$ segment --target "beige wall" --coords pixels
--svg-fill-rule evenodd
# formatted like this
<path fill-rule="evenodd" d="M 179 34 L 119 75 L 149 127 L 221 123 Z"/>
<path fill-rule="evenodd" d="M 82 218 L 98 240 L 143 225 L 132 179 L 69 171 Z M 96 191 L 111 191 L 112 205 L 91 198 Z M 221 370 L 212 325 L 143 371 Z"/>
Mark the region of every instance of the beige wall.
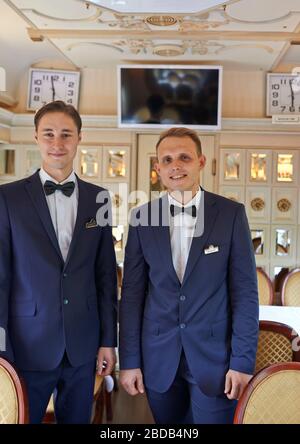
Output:
<path fill-rule="evenodd" d="M 229 133 L 221 133 L 220 138 L 220 147 L 224 146 L 237 147 L 235 146 L 245 147 L 260 148 L 265 149 L 270 147 L 273 148 L 293 148 L 300 149 L 300 139 L 299 134 L 283 134 L 273 133 L 269 134 L 253 133 L 243 133 L 245 134 L 231 132 Z M 276 128 L 274 128 L 275 133 Z"/>
<path fill-rule="evenodd" d="M 6 143 L 9 142 L 10 138 L 10 130 L 6 128 L 0 128 L 0 140 L 2 143 Z"/>
<path fill-rule="evenodd" d="M 265 88 L 266 76 L 264 72 L 256 71 L 251 72 L 233 71 L 228 71 L 224 70 L 223 85 L 223 117 L 231 117 L 256 118 L 265 117 Z M 116 67 L 109 66 L 101 69 L 83 69 L 81 75 L 80 98 L 79 110 L 81 114 L 102 115 L 117 115 L 117 72 Z M 26 106 L 27 94 L 28 72 L 26 72 L 21 79 L 17 95 L 18 99 L 18 105 L 11 110 L 18 113 L 26 113 Z M 60 64 L 56 69 L 71 69 L 68 64 Z M 41 68 L 48 66 L 44 63 L 37 66 Z"/>
<path fill-rule="evenodd" d="M 265 117 L 265 107 L 266 73 L 259 71 L 248 72 L 234 71 L 224 71 L 223 84 L 223 117 L 257 118 Z"/>

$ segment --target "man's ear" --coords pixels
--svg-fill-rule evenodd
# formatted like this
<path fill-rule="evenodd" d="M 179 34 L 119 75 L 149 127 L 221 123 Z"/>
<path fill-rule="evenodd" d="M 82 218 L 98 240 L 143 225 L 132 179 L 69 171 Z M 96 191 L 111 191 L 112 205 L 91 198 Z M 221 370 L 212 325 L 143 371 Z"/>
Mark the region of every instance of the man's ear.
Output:
<path fill-rule="evenodd" d="M 203 169 L 205 167 L 206 163 L 206 158 L 204 154 L 201 154 L 199 157 L 199 161 L 200 169 Z"/>
<path fill-rule="evenodd" d="M 160 169 L 158 159 L 156 158 L 154 165 L 153 165 L 155 170 L 158 175 L 160 175 Z"/>
<path fill-rule="evenodd" d="M 82 133 L 80 132 L 78 136 L 79 142 L 80 143 L 82 139 Z"/>
<path fill-rule="evenodd" d="M 37 140 L 37 133 L 35 130 L 34 136 L 36 143 L 38 143 Z"/>

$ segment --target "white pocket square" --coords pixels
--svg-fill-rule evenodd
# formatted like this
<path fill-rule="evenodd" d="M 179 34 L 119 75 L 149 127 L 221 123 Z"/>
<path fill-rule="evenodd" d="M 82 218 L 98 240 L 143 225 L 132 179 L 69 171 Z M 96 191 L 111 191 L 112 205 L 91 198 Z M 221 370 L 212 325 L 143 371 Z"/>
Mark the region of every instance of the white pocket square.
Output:
<path fill-rule="evenodd" d="M 204 253 L 205 255 L 214 253 L 219 252 L 219 248 L 218 246 L 210 245 L 209 246 L 209 247 L 204 249 Z"/>

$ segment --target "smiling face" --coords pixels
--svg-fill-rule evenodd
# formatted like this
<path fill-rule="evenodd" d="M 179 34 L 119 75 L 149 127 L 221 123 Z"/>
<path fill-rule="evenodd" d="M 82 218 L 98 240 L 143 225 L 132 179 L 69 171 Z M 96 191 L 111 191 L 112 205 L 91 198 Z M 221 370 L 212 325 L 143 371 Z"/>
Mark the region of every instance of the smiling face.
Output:
<path fill-rule="evenodd" d="M 155 166 L 157 173 L 160 177 L 163 184 L 168 190 L 170 193 L 178 191 L 178 192 L 182 193 L 186 191 L 192 192 L 192 196 L 194 196 L 199 188 L 200 176 L 200 171 L 205 165 L 206 160 L 204 155 L 198 154 L 196 144 L 191 138 L 186 136 L 182 137 L 174 137 L 170 136 L 162 140 L 158 147 L 157 154 L 158 161 Z"/>
<path fill-rule="evenodd" d="M 49 112 L 42 116 L 38 124 L 38 127 L 35 136 L 40 149 L 42 160 L 42 166 L 47 173 L 60 182 L 69 176 L 73 168 L 73 161 L 77 151 L 77 146 L 81 140 L 81 133 L 78 134 L 78 129 L 73 119 L 65 113 L 59 112 Z"/>

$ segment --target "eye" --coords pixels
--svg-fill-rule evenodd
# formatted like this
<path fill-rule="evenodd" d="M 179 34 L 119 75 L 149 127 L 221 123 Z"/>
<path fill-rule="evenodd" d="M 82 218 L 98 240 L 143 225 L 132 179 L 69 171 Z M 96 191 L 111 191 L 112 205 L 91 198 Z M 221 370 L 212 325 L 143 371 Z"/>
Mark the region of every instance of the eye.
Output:
<path fill-rule="evenodd" d="M 166 164 L 170 163 L 172 161 L 171 157 L 166 157 L 163 159 L 163 163 Z"/>
<path fill-rule="evenodd" d="M 183 154 L 181 157 L 181 159 L 185 161 L 190 160 L 190 157 L 187 155 Z"/>

